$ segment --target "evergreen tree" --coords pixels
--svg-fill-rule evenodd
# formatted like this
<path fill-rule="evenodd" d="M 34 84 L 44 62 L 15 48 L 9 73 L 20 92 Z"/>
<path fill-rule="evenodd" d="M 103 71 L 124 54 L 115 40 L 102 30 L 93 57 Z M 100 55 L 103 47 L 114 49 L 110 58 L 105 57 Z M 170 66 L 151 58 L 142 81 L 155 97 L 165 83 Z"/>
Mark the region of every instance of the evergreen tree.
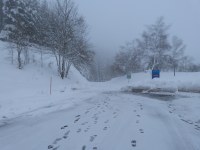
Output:
<path fill-rule="evenodd" d="M 50 28 L 50 14 L 51 10 L 48 8 L 48 4 L 47 4 L 46 0 L 44 0 L 40 5 L 38 4 L 37 3 L 38 7 L 36 7 L 37 11 L 37 13 L 35 17 L 36 25 L 36 34 L 35 43 L 36 43 L 43 46 L 50 46 L 49 41 L 48 43 L 49 38 Z"/>
<path fill-rule="evenodd" d="M 3 9 L 4 15 L 4 22 L 5 24 L 3 29 L 1 33 L 1 37 L 7 40 L 16 44 L 16 47 L 18 55 L 18 68 L 21 69 L 22 67 L 21 54 L 23 50 L 26 50 L 28 43 L 31 38 L 29 37 L 33 36 L 34 32 L 35 32 L 34 27 L 34 23 L 32 19 L 33 17 L 31 9 L 27 4 L 28 4 L 27 1 L 23 0 L 5 0 L 4 3 Z"/>
<path fill-rule="evenodd" d="M 3 12 L 3 0 L 0 0 L 0 33 L 3 27 L 3 17 L 4 19 Z"/>

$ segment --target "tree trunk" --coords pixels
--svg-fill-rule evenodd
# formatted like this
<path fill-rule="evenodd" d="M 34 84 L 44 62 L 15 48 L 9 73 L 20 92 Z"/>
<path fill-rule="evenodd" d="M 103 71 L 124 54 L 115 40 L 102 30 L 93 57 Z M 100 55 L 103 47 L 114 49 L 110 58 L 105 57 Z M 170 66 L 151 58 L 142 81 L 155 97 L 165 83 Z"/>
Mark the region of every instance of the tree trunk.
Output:
<path fill-rule="evenodd" d="M 43 67 L 43 51 L 40 47 L 41 55 L 41 67 Z"/>
<path fill-rule="evenodd" d="M 174 64 L 174 77 L 176 74 L 176 68 Z"/>
<path fill-rule="evenodd" d="M 14 54 L 14 52 L 12 48 L 11 51 L 11 62 L 13 66 L 14 62 L 14 58 L 13 60 Z"/>
<path fill-rule="evenodd" d="M 22 69 L 21 54 L 21 50 L 17 50 L 18 56 L 18 69 Z"/>
<path fill-rule="evenodd" d="M 61 68 L 62 66 L 61 71 L 61 78 L 64 79 L 65 75 L 65 60 L 63 56 L 62 60 L 62 64 Z"/>
<path fill-rule="evenodd" d="M 71 66 L 71 64 L 72 63 L 68 62 L 66 64 L 66 70 L 65 77 L 67 77 Z"/>

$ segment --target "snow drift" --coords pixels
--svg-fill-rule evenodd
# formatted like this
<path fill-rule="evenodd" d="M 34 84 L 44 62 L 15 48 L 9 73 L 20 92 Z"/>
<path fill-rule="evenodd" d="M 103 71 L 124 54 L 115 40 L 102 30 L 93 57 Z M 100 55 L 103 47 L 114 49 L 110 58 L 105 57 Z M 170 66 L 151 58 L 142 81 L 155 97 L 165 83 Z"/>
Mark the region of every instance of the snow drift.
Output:
<path fill-rule="evenodd" d="M 29 52 L 30 58 L 30 63 L 26 65 L 21 70 L 17 69 L 16 60 L 16 55 L 14 49 L 14 64 L 11 64 L 11 61 L 9 53 L 10 49 L 9 47 L 9 43 L 0 41 L 0 96 L 0 121 L 6 119 L 16 117 L 23 114 L 30 112 L 38 111 L 42 110 L 42 113 L 47 112 L 44 108 L 52 108 L 47 110 L 50 111 L 54 111 L 54 110 L 66 108 L 75 104 L 73 97 L 77 96 L 76 91 L 82 88 L 87 85 L 88 81 L 72 66 L 69 72 L 68 78 L 62 80 L 58 75 L 56 68 L 56 64 L 53 56 L 49 54 L 43 54 L 43 66 L 41 66 L 40 58 L 40 54 L 38 49 L 34 47 L 30 47 L 31 51 Z M 50 96 L 50 80 L 52 77 L 52 92 Z M 82 101 L 81 97 L 79 100 Z"/>
<path fill-rule="evenodd" d="M 151 74 L 149 73 L 138 73 L 132 74 L 133 78 L 130 81 L 129 85 L 127 86 L 125 85 L 121 90 L 123 91 L 145 93 L 158 93 L 162 94 L 163 93 L 170 94 L 175 94 L 179 91 L 180 92 L 193 92 L 200 93 L 200 72 L 188 73 L 181 72 L 183 73 L 177 73 L 177 74 L 174 78 L 173 73 L 166 72 L 162 72 L 160 78 L 157 78 L 151 79 Z"/>

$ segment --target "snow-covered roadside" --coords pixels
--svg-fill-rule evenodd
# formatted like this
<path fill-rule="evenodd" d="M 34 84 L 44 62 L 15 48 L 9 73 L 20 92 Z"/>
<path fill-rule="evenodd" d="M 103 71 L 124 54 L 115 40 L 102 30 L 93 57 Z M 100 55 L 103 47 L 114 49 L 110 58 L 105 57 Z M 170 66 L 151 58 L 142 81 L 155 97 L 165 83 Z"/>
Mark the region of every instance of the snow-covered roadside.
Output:
<path fill-rule="evenodd" d="M 119 91 L 123 87 L 129 86 L 139 88 L 137 87 L 158 88 L 156 87 L 172 90 L 180 89 L 181 87 L 188 88 L 192 87 L 197 90 L 200 83 L 196 81 L 200 80 L 200 73 L 177 73 L 177 75 L 174 79 L 173 73 L 161 73 L 161 78 L 159 79 L 152 80 L 149 73 L 142 73 L 132 74 L 132 79 L 128 82 L 125 76 L 113 79 L 111 81 L 104 83 L 93 83 L 86 81 L 74 67 L 71 68 L 68 79 L 62 80 L 57 76 L 56 70 L 54 66 L 52 58 L 44 55 L 44 65 L 42 69 L 39 63 L 40 57 L 38 54 L 30 54 L 34 55 L 35 63 L 31 63 L 22 70 L 18 70 L 15 65 L 11 65 L 11 63 L 8 57 L 8 44 L 4 42 L 0 42 L 0 111 L 0 125 L 4 125 L 7 120 L 18 117 L 22 116 L 33 115 L 38 115 L 42 113 L 47 113 L 71 107 L 75 105 L 78 105 L 84 101 L 100 93 L 112 91 Z M 50 96 L 50 79 L 52 77 L 52 93 Z"/>
<path fill-rule="evenodd" d="M 132 78 L 133 79 L 129 80 L 129 84 L 124 86 L 122 89 L 122 91 L 126 91 L 143 92 L 147 92 L 145 93 L 152 92 L 169 93 L 185 92 L 200 93 L 200 72 L 187 73 L 181 72 L 176 73 L 176 76 L 174 77 L 172 72 L 161 72 L 161 76 L 162 77 L 158 78 L 151 79 L 151 73 L 147 72 L 149 73 L 138 73 L 132 74 Z M 125 76 L 124 79 L 126 78 Z"/>
<path fill-rule="evenodd" d="M 116 88 L 108 83 L 105 87 L 105 83 L 89 83 L 72 65 L 67 79 L 61 80 L 58 76 L 56 71 L 56 67 L 55 58 L 52 56 L 47 54 L 43 54 L 43 67 L 41 67 L 40 56 L 39 50 L 35 47 L 29 47 L 33 50 L 29 54 L 31 63 L 27 65 L 21 70 L 17 69 L 16 64 L 16 52 L 14 49 L 14 64 L 11 64 L 11 56 L 9 53 L 10 49 L 9 47 L 9 43 L 0 41 L 0 126 L 5 124 L 7 120 L 11 120 L 13 118 L 30 115 L 38 115 L 55 111 L 60 110 L 78 105 L 83 101 L 88 99 L 101 92 L 111 90 Z M 52 93 L 50 96 L 50 80 L 52 77 Z M 119 89 L 120 84 L 117 88 Z"/>
<path fill-rule="evenodd" d="M 57 110 L 66 108 L 78 103 L 85 99 L 92 96 L 93 93 L 88 93 L 83 91 L 89 84 L 84 77 L 82 77 L 78 71 L 72 66 L 69 74 L 68 79 L 62 80 L 57 76 L 57 72 L 52 63 L 54 58 L 51 58 L 51 56 L 44 56 L 44 63 L 42 68 L 39 61 L 40 57 L 38 53 L 30 54 L 31 57 L 33 57 L 35 62 L 30 64 L 26 66 L 21 70 L 17 69 L 16 65 L 12 65 L 9 56 L 9 52 L 8 43 L 0 41 L 0 104 L 0 120 L 1 124 L 5 120 L 25 115 L 35 114 L 49 112 Z M 52 93 L 50 96 L 50 78 L 52 78 Z M 15 55 L 14 62 L 15 62 L 16 57 Z"/>
<path fill-rule="evenodd" d="M 36 53 L 30 53 L 30 59 L 31 63 L 27 65 L 21 70 L 17 69 L 16 64 L 16 53 L 14 59 L 14 64 L 11 64 L 11 61 L 9 53 L 9 44 L 5 42 L 0 42 L 0 126 L 4 125 L 9 120 L 20 117 L 25 116 L 33 116 L 60 110 L 64 109 L 78 105 L 84 101 L 98 94 L 106 91 L 115 90 L 119 90 L 121 86 L 120 84 L 115 85 L 108 83 L 89 83 L 72 65 L 67 79 L 63 80 L 58 77 L 56 70 L 55 58 L 47 54 L 43 54 L 43 67 L 41 67 L 40 63 L 40 54 Z M 52 77 L 52 91 L 50 96 L 50 80 Z M 33 47 L 30 48 L 36 51 L 38 50 Z"/>

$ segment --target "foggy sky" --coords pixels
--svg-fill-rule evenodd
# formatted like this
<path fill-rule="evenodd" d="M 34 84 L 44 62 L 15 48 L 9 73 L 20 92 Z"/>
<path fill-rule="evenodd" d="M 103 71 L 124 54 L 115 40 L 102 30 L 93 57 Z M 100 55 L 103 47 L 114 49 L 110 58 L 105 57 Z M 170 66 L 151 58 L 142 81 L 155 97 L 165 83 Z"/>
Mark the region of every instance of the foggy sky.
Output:
<path fill-rule="evenodd" d="M 146 25 L 154 24 L 158 17 L 164 16 L 166 24 L 172 25 L 169 31 L 171 36 L 175 35 L 182 39 L 187 46 L 186 53 L 194 57 L 196 62 L 200 62 L 200 0 L 74 0 L 78 6 L 80 14 L 84 16 L 89 26 L 89 36 L 90 40 L 93 44 L 94 48 L 96 52 L 104 57 L 113 56 L 118 51 L 120 46 L 136 38 L 139 38 L 142 32 L 146 29 L 145 26 Z"/>

